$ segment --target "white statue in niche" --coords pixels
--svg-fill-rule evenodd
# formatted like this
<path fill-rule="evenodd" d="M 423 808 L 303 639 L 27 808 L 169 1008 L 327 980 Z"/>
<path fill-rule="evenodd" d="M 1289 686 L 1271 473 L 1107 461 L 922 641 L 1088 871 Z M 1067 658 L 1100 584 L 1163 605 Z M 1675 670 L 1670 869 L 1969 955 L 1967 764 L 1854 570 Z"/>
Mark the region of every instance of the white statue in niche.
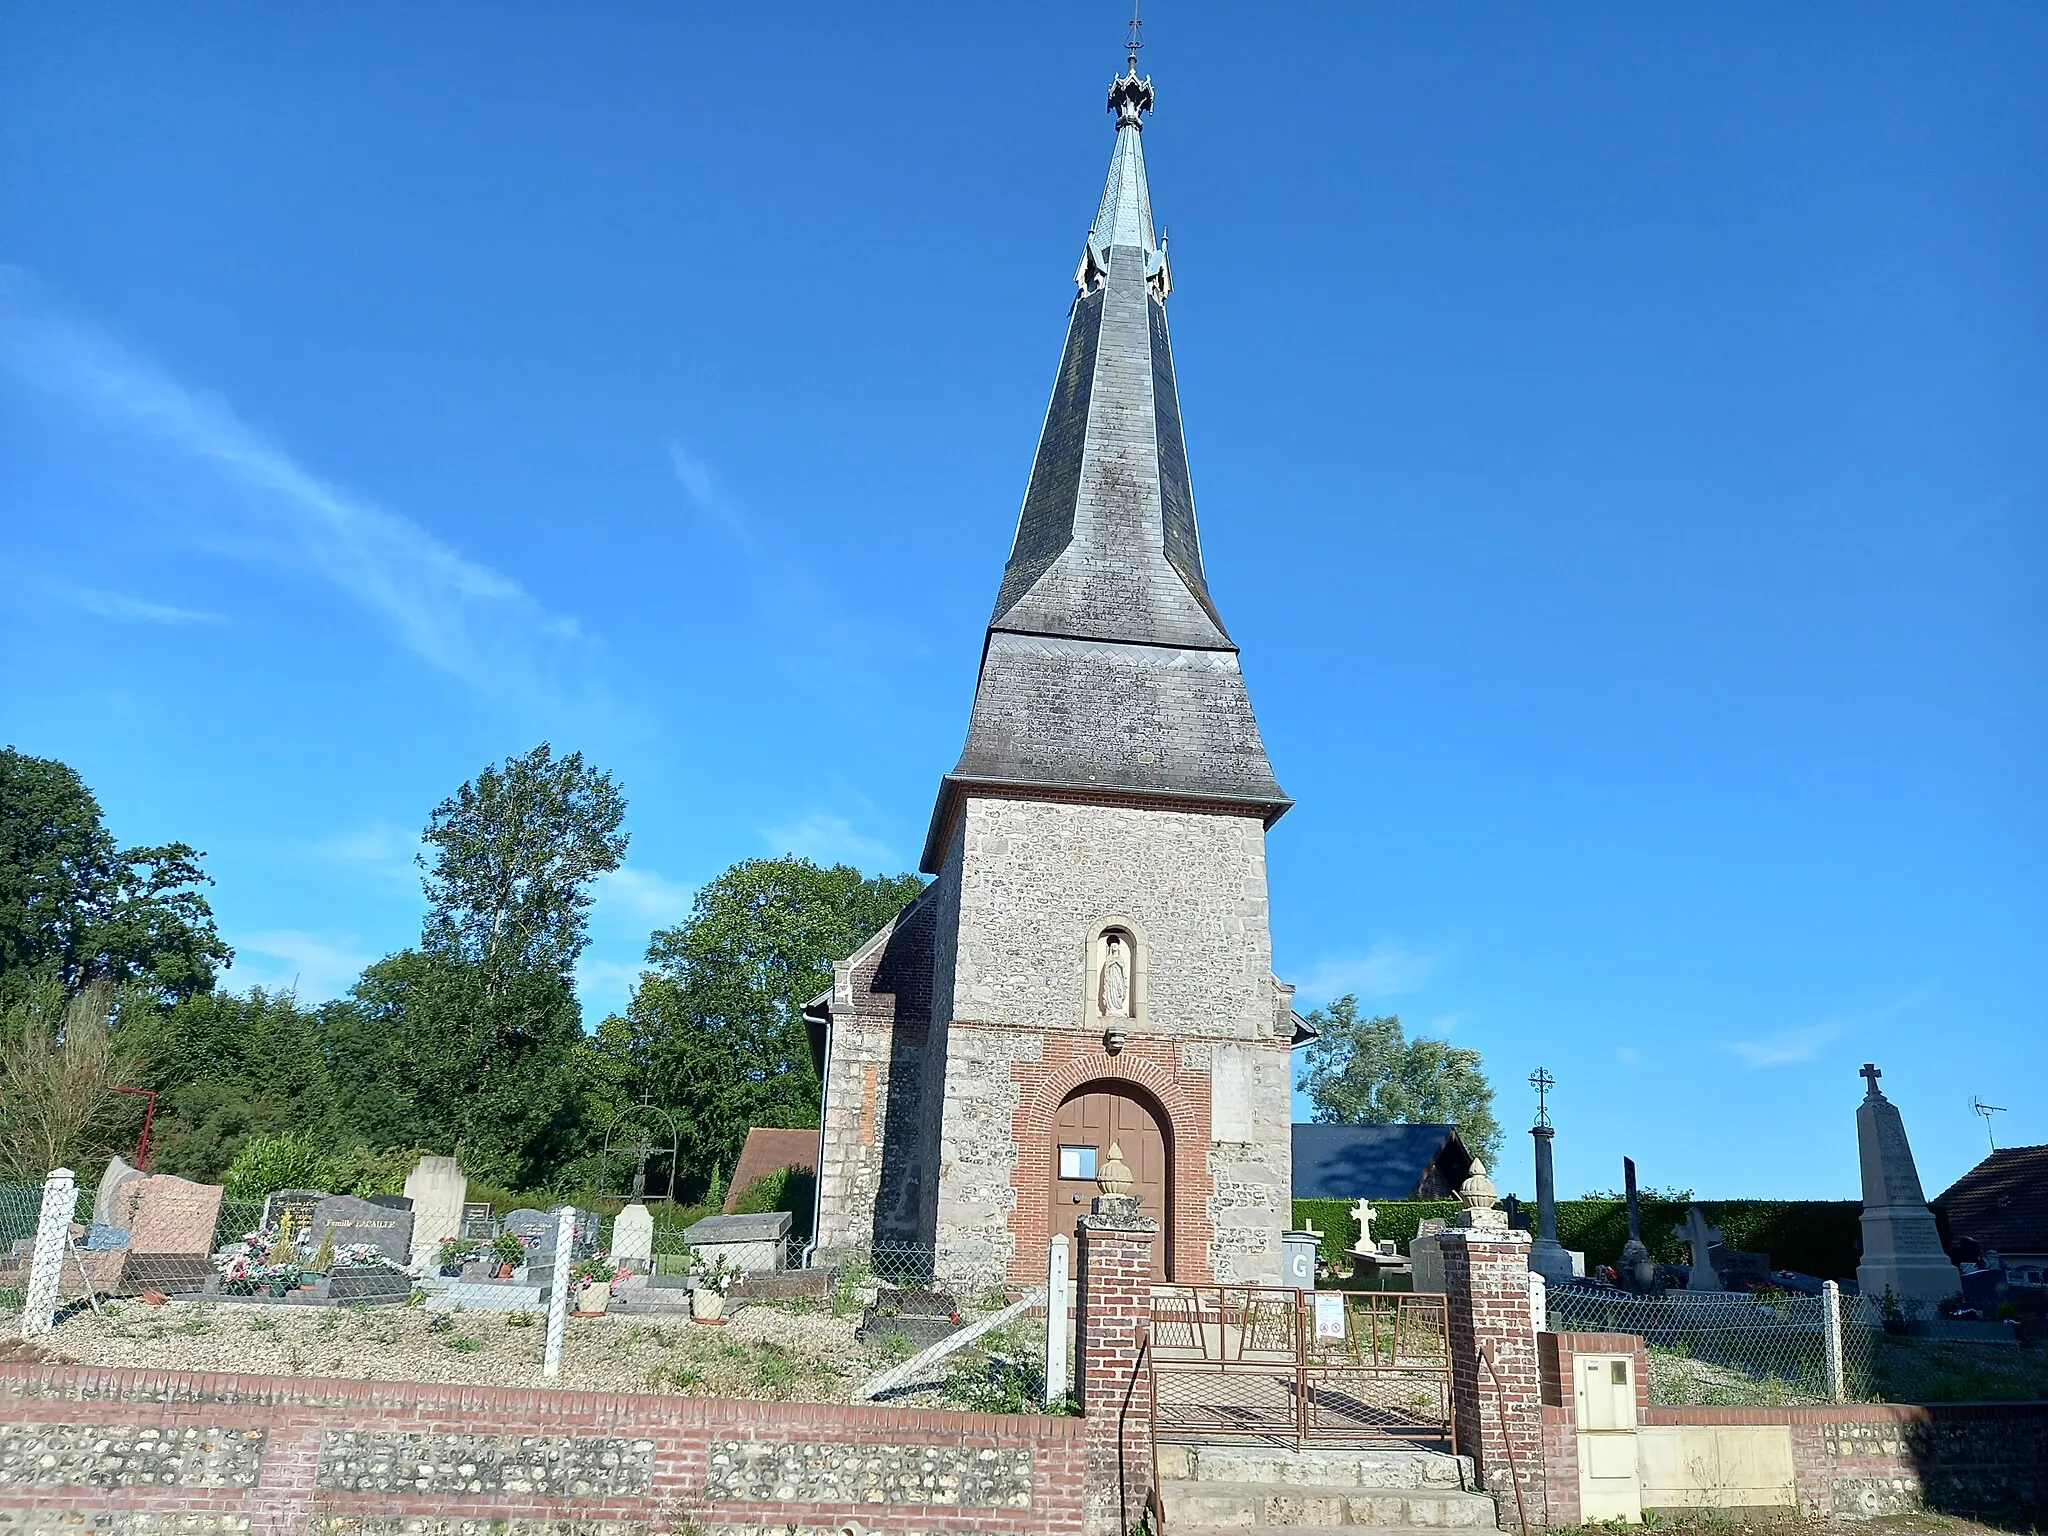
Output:
<path fill-rule="evenodd" d="M 1104 957 L 1100 971 L 1098 994 L 1098 1009 L 1104 1017 L 1125 1018 L 1130 1016 L 1130 980 L 1121 936 L 1111 932 L 1105 939 Z"/>

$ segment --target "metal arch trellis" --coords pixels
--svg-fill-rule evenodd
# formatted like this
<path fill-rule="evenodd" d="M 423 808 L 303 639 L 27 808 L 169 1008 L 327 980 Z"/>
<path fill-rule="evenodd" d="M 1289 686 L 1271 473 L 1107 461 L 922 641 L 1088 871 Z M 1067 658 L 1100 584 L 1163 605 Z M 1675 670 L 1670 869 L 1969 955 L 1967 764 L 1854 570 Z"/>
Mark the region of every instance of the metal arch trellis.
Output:
<path fill-rule="evenodd" d="M 1448 1317 L 1444 1296 L 1425 1293 L 1311 1292 L 1257 1286 L 1161 1286 L 1154 1289 L 1147 1335 L 1148 1398 L 1154 1435 L 1167 1440 L 1235 1437 L 1286 1444 L 1438 1443 L 1455 1450 Z"/>
<path fill-rule="evenodd" d="M 680 1129 L 676 1115 L 643 1097 L 640 1102 L 622 1109 L 611 1118 L 600 1153 L 601 1167 L 609 1171 L 614 1155 L 632 1160 L 633 1172 L 628 1193 L 633 1201 L 645 1200 L 648 1162 L 658 1157 L 667 1159 L 668 1185 L 666 1198 L 673 1201 L 680 1148 Z M 665 1131 L 667 1140 L 649 1139 Z"/>

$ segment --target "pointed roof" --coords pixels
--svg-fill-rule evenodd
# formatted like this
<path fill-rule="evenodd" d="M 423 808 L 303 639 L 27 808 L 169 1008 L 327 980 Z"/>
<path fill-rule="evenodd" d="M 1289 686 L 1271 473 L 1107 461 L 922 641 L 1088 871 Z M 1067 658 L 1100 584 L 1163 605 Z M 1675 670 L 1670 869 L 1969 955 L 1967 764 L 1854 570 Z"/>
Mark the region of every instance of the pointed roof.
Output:
<path fill-rule="evenodd" d="M 960 793 L 972 786 L 1036 787 L 1234 805 L 1273 821 L 1291 804 L 1274 780 L 1238 666 L 1238 653 L 1216 610 L 1203 569 L 1165 311 L 1171 280 L 1163 242 L 1155 237 L 1142 143 L 1143 117 L 1155 104 L 1152 82 L 1137 75 L 1134 56 L 1107 95 L 1117 135 L 1102 195 L 1074 278 L 1080 286 L 1011 551 L 991 618 L 966 749 L 942 785 L 922 863 L 936 873 Z"/>

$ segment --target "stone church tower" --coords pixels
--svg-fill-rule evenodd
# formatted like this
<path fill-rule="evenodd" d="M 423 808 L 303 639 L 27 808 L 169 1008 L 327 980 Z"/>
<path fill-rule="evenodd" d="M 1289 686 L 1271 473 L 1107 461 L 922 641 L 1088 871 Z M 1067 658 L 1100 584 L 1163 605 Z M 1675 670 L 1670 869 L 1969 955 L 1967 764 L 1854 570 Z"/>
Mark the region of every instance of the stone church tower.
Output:
<path fill-rule="evenodd" d="M 1155 95 L 1133 56 L 1108 93 L 1117 133 L 1106 185 L 1075 276 L 1079 290 L 1012 548 L 988 629 L 964 753 L 941 783 L 920 867 L 937 878 L 891 925 L 836 968 L 833 988 L 805 1010 L 824 1085 L 817 1236 L 822 1259 L 866 1244 L 931 1244 L 942 1280 L 1042 1280 L 1047 1236 L 1074 1230 L 1112 1144 L 1120 1146 L 1146 1213 L 1161 1221 L 1160 1279 L 1277 1282 L 1290 1205 L 1292 990 L 1272 975 L 1264 832 L 1291 804 L 1274 780 L 1230 639 L 1205 582 L 1167 328 L 1170 269 L 1152 217 L 1140 134 Z"/>

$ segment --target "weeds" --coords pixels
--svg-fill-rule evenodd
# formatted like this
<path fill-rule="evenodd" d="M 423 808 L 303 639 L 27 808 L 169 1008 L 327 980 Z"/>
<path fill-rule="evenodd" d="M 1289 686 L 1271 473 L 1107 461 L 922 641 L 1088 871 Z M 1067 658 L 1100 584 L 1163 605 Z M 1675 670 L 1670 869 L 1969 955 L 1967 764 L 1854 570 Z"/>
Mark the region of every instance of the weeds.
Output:
<path fill-rule="evenodd" d="M 678 1364 L 658 1367 L 650 1371 L 648 1378 L 649 1390 L 654 1391 L 666 1391 L 671 1390 L 687 1394 L 696 1390 L 704 1381 L 704 1374 L 692 1365 Z"/>
<path fill-rule="evenodd" d="M 528 1328 L 534 1326 L 536 1322 L 536 1313 L 526 1310 L 515 1310 L 506 1314 L 505 1322 L 508 1327 L 519 1328 Z"/>
<path fill-rule="evenodd" d="M 473 1353 L 482 1347 L 482 1341 L 472 1336 L 464 1335 L 447 1340 L 447 1346 L 450 1350 L 459 1354 Z"/>
<path fill-rule="evenodd" d="M 278 1325 L 277 1318 L 259 1315 L 250 1319 L 247 1326 L 250 1332 L 261 1333 L 274 1332 Z"/>

